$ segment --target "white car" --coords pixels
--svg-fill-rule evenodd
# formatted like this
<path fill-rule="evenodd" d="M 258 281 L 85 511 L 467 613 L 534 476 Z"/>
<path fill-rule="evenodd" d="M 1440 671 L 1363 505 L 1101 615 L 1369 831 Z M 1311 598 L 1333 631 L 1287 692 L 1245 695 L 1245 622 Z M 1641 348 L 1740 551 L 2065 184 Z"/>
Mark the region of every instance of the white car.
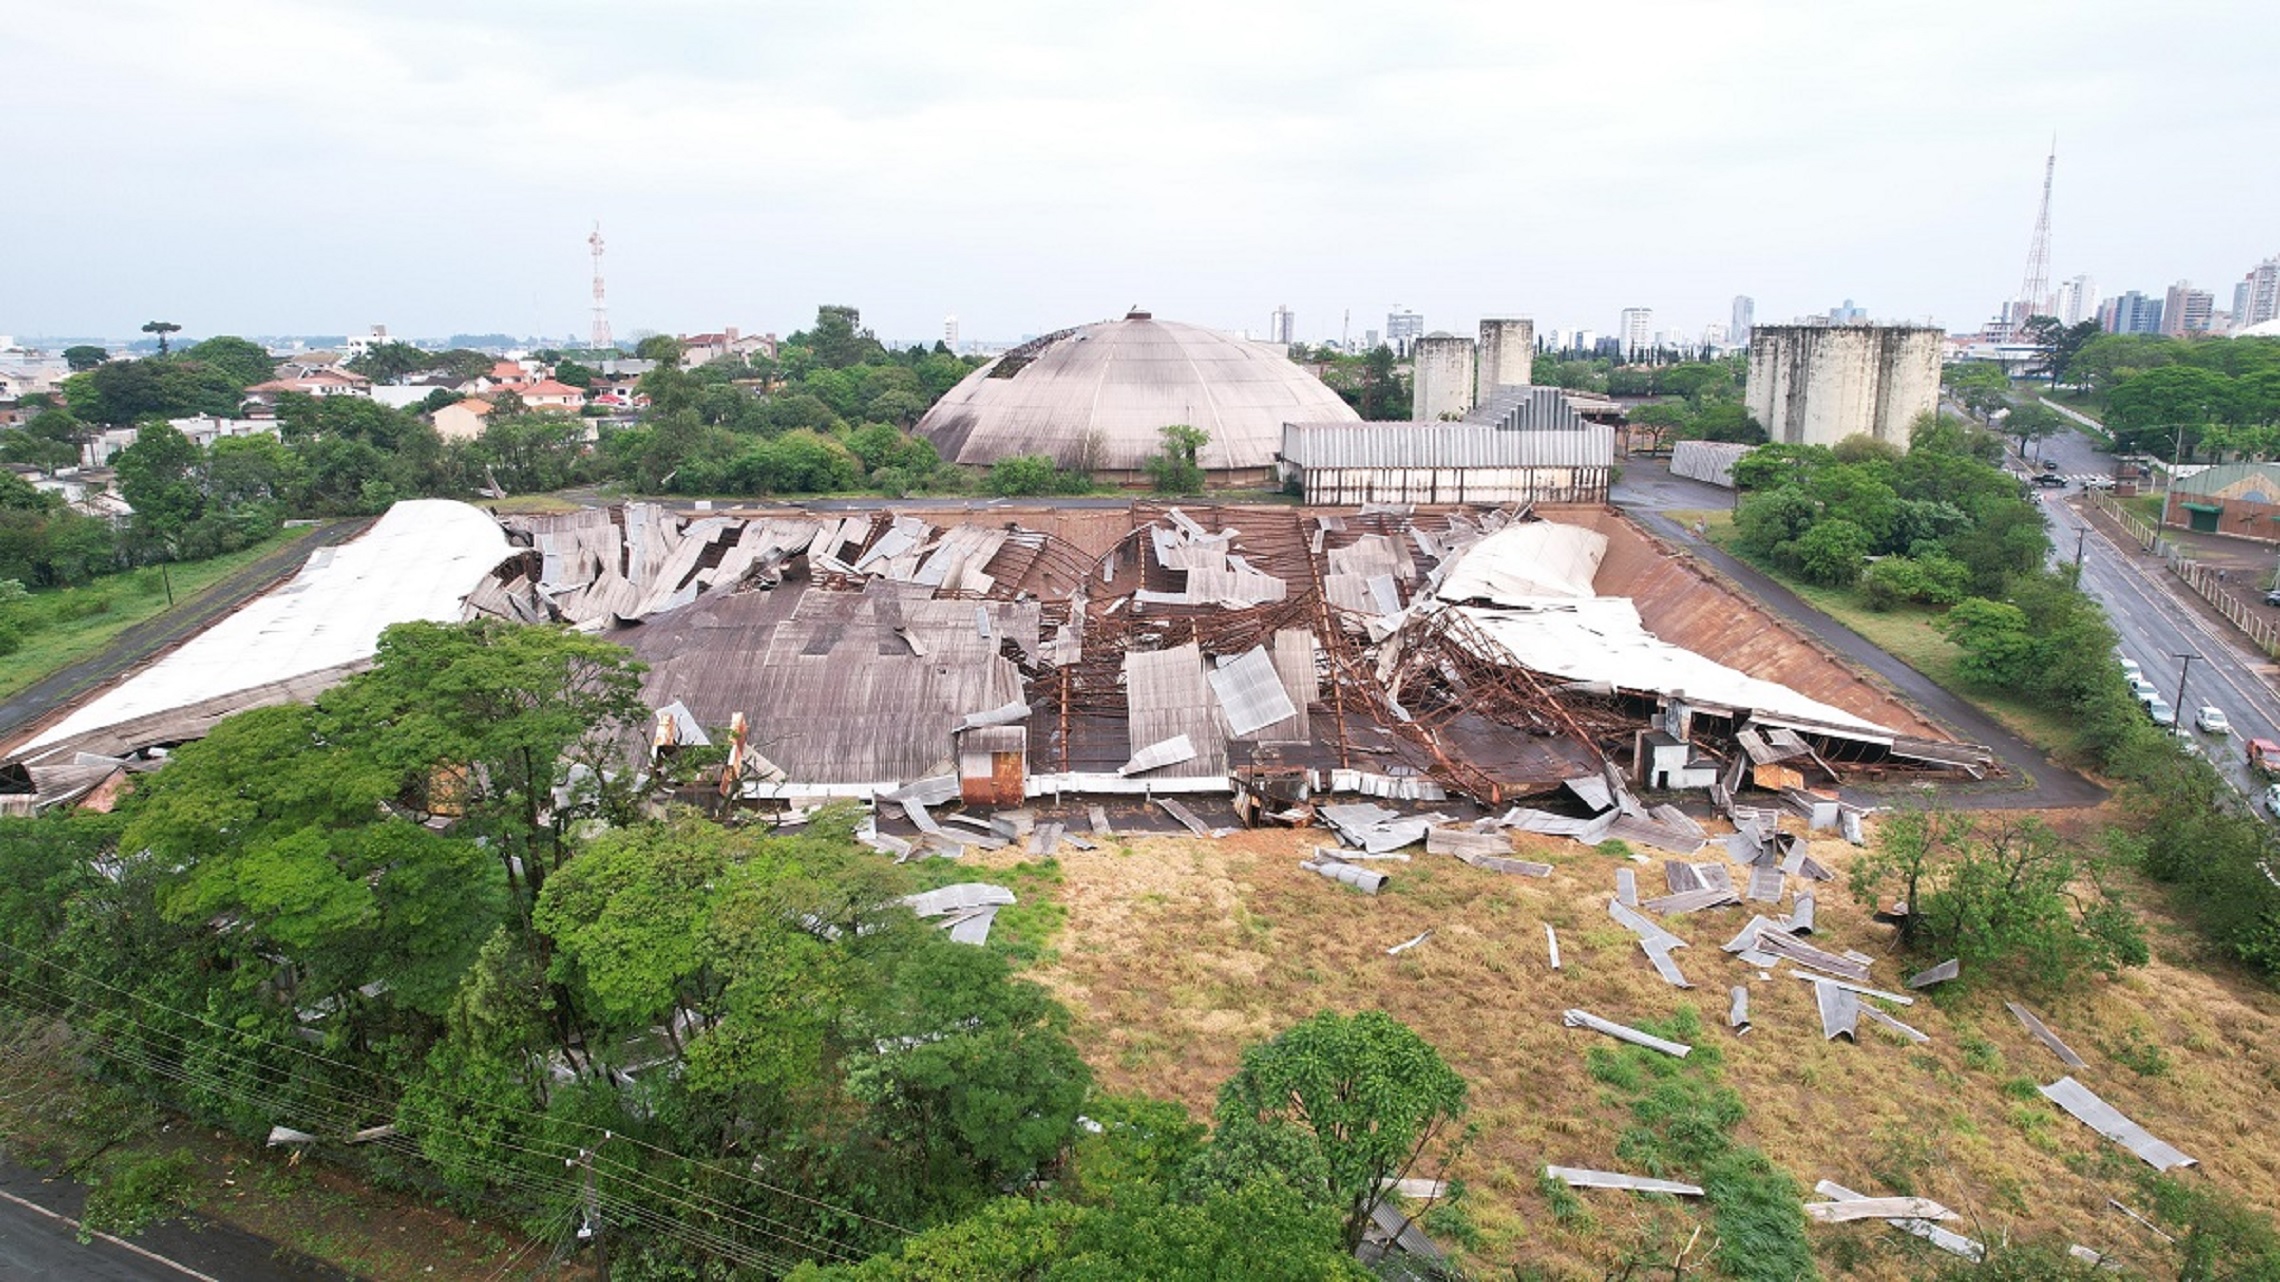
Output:
<path fill-rule="evenodd" d="M 2135 696 L 2142 701 L 2157 697 L 2159 693 L 2158 689 L 2142 677 L 2134 675 L 2128 678 L 2129 685 Z"/>
<path fill-rule="evenodd" d="M 2157 695 L 2144 699 L 2144 705 L 2151 720 L 2156 726 L 2171 727 L 2177 724 L 2176 714 L 2167 702 Z"/>
<path fill-rule="evenodd" d="M 2273 784 L 2266 789 L 2262 795 L 2262 803 L 2268 812 L 2280 819 L 2280 784 Z"/>
<path fill-rule="evenodd" d="M 2142 668 L 2138 662 L 2125 656 L 2120 658 L 2119 662 L 2121 670 L 2127 679 L 2136 680 L 2142 679 Z"/>
<path fill-rule="evenodd" d="M 2198 708 L 2195 714 L 2195 723 L 2198 729 L 2204 733 L 2215 735 L 2229 735 L 2230 729 L 2229 722 L 2221 709 L 2211 705 L 2205 705 Z"/>

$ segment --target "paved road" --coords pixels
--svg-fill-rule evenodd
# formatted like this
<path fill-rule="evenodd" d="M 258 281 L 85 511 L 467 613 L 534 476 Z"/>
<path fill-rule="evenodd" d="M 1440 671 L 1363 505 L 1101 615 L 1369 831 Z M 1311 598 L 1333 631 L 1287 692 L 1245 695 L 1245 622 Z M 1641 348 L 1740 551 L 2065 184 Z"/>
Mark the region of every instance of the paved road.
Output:
<path fill-rule="evenodd" d="M 0 1277 L 15 1282 L 293 1282 L 352 1282 L 348 1274 L 294 1256 L 281 1257 L 277 1245 L 229 1227 L 202 1222 L 173 1222 L 151 1228 L 130 1241 L 98 1237 L 84 1245 L 77 1241 L 76 1219 L 86 1189 L 68 1180 L 51 1181 L 0 1154 Z"/>
<path fill-rule="evenodd" d="M 2245 737 L 2280 738 L 2280 697 L 2265 674 L 2270 663 L 2246 648 L 2229 626 L 2213 622 L 2186 600 L 2187 589 L 2167 571 L 2162 560 L 2136 551 L 2133 545 L 2118 545 L 2093 525 L 2083 542 L 2082 588 L 2102 604 L 2127 656 L 2139 662 L 2146 680 L 2177 707 L 2181 725 L 2189 725 L 2195 708 L 2205 703 L 2221 708 L 2235 729 L 2230 737 L 2195 734 L 2191 737 L 2220 767 L 2220 772 L 2245 793 L 2260 787 L 2246 768 Z M 2042 501 L 2060 549 L 2071 549 L 2086 523 L 2054 493 Z M 2179 680 L 2185 680 L 2183 702 L 2178 702 Z M 2195 655 L 2188 671 L 2182 655 Z"/>
<path fill-rule="evenodd" d="M 1696 537 L 1692 531 L 1664 514 L 1671 510 L 1726 506 L 1733 501 L 1729 491 L 1671 476 L 1662 463 L 1634 458 L 1623 463 L 1623 478 L 1613 489 L 1611 499 L 1654 532 L 1693 551 L 1767 607 L 1856 664 L 1875 673 L 1966 740 L 1988 746 L 2005 767 L 2009 778 L 1992 787 L 1956 787 L 1945 792 L 1952 805 L 1983 809 L 2058 808 L 2099 804 L 2106 796 L 2103 789 L 2053 761 L 1998 722 L 1812 605 L 1763 573 Z M 1876 800 L 1864 794 L 1855 800 Z"/>
<path fill-rule="evenodd" d="M 117 679 L 159 652 L 181 642 L 297 570 L 314 549 L 347 540 L 370 524 L 368 518 L 332 522 L 318 529 L 312 537 L 301 538 L 262 557 L 193 598 L 123 631 L 101 653 L 62 669 L 0 703 L 0 736 L 5 736 L 62 707 L 96 685 Z"/>

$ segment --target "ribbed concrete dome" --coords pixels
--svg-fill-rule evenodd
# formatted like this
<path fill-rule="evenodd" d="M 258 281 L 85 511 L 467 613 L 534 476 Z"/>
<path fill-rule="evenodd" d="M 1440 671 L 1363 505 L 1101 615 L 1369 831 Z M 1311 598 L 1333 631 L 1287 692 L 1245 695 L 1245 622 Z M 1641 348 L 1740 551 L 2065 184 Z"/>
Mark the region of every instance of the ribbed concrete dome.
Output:
<path fill-rule="evenodd" d="M 1358 421 L 1358 417 L 1336 393 L 1274 348 L 1198 327 L 1163 321 L 1137 311 L 1120 320 L 1095 323 L 1045 336 L 1008 352 L 965 378 L 921 419 L 916 432 L 932 441 L 945 460 L 984 466 L 1014 455 L 1048 454 L 1064 467 L 1085 464 L 1109 472 L 1136 472 L 1162 445 L 1161 428 L 1176 423 L 1202 428 L 1210 439 L 1199 460 L 1210 470 L 1269 468 L 1286 422 Z"/>

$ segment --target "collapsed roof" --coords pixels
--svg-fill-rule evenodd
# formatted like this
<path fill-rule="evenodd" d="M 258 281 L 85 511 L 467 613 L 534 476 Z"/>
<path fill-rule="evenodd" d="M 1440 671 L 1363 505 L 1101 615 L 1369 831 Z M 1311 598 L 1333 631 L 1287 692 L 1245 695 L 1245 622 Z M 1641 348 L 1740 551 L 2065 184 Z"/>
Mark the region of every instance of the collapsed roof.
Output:
<path fill-rule="evenodd" d="M 176 649 L 17 746 L 9 756 L 30 761 L 68 760 L 77 751 L 113 756 L 202 737 L 214 723 L 239 711 L 310 697 L 371 662 L 382 629 L 399 622 L 457 620 L 467 595 L 517 553 L 494 518 L 476 508 L 449 500 L 416 500 L 397 503 L 364 534 L 341 546 L 317 548 L 296 577 L 243 606 Z"/>

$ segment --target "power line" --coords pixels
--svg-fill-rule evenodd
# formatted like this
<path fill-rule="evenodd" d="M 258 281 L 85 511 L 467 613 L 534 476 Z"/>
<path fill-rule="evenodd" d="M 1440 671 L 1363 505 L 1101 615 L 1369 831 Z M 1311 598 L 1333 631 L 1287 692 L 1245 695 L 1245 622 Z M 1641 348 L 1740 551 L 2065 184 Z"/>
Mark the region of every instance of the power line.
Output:
<path fill-rule="evenodd" d="M 311 1123 L 311 1133 L 351 1134 L 366 1117 L 394 1118 L 401 1104 L 358 1092 L 320 1077 L 304 1078 L 288 1074 L 285 1083 L 264 1089 L 197 1073 L 188 1063 L 169 1063 L 146 1051 L 123 1046 L 95 1031 L 81 1031 L 105 1043 L 110 1056 L 150 1073 L 266 1113 L 276 1122 L 317 1117 L 317 1101 L 294 1102 L 276 1092 L 296 1088 L 332 1096 L 329 1108 L 347 1114 L 347 1122 Z M 692 1190 L 685 1197 L 661 1175 L 609 1160 L 604 1169 L 635 1193 L 669 1202 L 692 1213 L 780 1242 L 802 1253 L 841 1262 L 860 1261 L 864 1254 L 825 1233 Z M 577 1129 L 761 1189 L 775 1191 L 775 1186 L 729 1169 L 712 1166 L 623 1134 L 445 1091 L 436 1092 L 491 1113 Z M 178 1043 L 175 1053 L 188 1061 L 193 1054 L 249 1066 L 257 1084 L 262 1074 L 284 1072 L 272 1063 L 116 1012 L 106 1012 L 153 1038 Z M 454 1160 L 497 1184 L 550 1200 L 565 1193 L 559 1182 L 533 1189 L 533 1173 L 465 1152 Z M 188 1012 L 180 1011 L 0 941 L 0 948 L 242 1041 L 248 1035 Z M 502 1137 L 479 1136 L 462 1129 L 455 1135 L 470 1147 L 494 1147 L 522 1153 L 551 1165 L 578 1147 L 533 1136 L 534 1142 L 557 1146 L 546 1152 Z M 265 1045 L 399 1087 L 404 1084 L 375 1071 L 348 1065 L 283 1042 L 263 1038 Z M 689 1243 L 731 1258 L 755 1249 L 720 1235 L 696 1230 L 706 1240 Z M 417 1162 L 434 1163 L 415 1141 L 401 1136 L 382 1136 L 374 1143 Z M 44 991 L 62 1003 L 62 1009 L 41 1009 L 59 1020 L 78 999 L 67 991 L 19 975 L 18 982 Z M 670 1236 L 681 1237 L 688 1231 L 680 1222 L 653 1216 L 630 1200 L 611 1194 L 624 1208 L 638 1210 Z M 439 1138 L 455 1134 L 450 1125 L 436 1122 L 428 1129 Z M 802 1195 L 789 1195 L 825 1209 L 840 1210 Z"/>
<path fill-rule="evenodd" d="M 601 1127 L 459 1094 L 444 1088 L 436 1088 L 440 1094 L 498 1113 L 518 1116 L 553 1127 L 573 1129 L 594 1137 L 613 1138 L 669 1160 L 690 1163 L 775 1195 L 906 1236 L 913 1235 L 910 1229 L 776 1185 L 744 1172 L 711 1165 L 628 1135 L 613 1133 Z M 233 1038 L 244 1038 L 248 1034 L 195 1013 L 180 1010 L 0 939 L 0 948 L 160 1012 L 207 1027 Z M 342 1062 L 290 1042 L 270 1040 L 269 1045 L 290 1054 L 397 1088 L 400 1096 L 404 1083 L 378 1070 Z M 396 1106 L 384 1097 L 366 1095 L 361 1097 L 392 1117 Z"/>

